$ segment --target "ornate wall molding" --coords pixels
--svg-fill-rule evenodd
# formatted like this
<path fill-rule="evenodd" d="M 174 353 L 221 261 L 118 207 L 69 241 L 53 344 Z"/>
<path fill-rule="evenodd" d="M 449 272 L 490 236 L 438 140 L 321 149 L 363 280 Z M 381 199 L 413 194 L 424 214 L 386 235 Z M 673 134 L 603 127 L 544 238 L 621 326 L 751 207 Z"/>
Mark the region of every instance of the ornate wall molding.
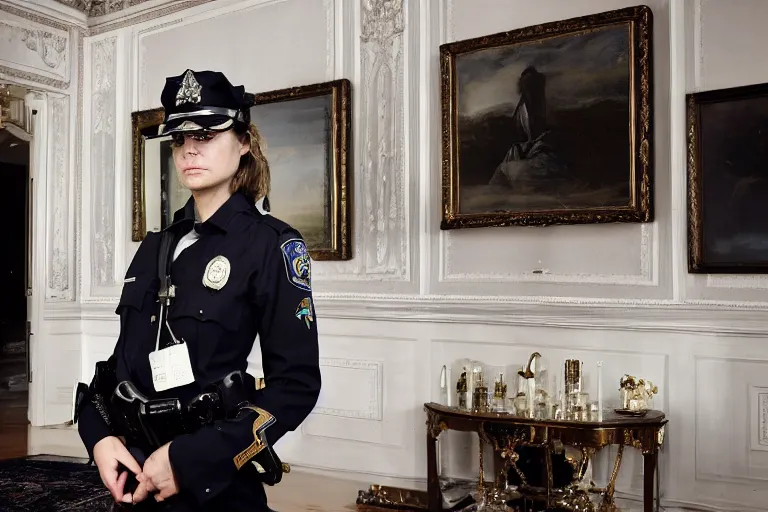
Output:
<path fill-rule="evenodd" d="M 0 48 L 0 73 L 24 81 L 41 83 L 50 87 L 65 89 L 69 88 L 70 66 L 70 32 L 68 26 L 5 4 L 0 4 L 0 13 L 4 13 L 0 21 L 0 38 L 4 41 Z"/>
<path fill-rule="evenodd" d="M 58 2 L 69 7 L 72 7 L 83 12 L 90 17 L 101 16 L 114 13 L 145 2 L 149 0 L 55 0 Z"/>
<path fill-rule="evenodd" d="M 622 286 L 658 286 L 658 272 L 654 272 L 657 255 L 657 244 L 656 227 L 651 224 L 642 224 L 639 228 L 639 272 L 629 274 L 606 274 L 598 272 L 582 272 L 572 273 L 522 271 L 515 269 L 507 271 L 503 268 L 480 269 L 470 272 L 464 272 L 455 268 L 454 254 L 452 250 L 457 238 L 461 233 L 441 231 L 438 237 L 439 272 L 438 283 L 519 283 Z M 456 20 L 454 12 L 454 0 L 439 0 L 440 44 L 454 41 L 456 32 Z M 493 242 L 492 235 L 489 235 L 488 244 Z"/>
<path fill-rule="evenodd" d="M 529 297 L 478 297 L 392 294 L 337 294 L 315 293 L 315 301 L 319 316 L 330 321 L 349 320 L 439 324 L 480 325 L 497 325 L 619 331 L 694 334 L 700 336 L 732 336 L 764 339 L 768 337 L 768 303 L 682 302 L 646 300 L 588 300 L 542 297 L 533 300 Z M 46 311 L 46 319 L 118 322 L 118 318 L 113 312 L 119 298 L 115 297 L 100 303 L 88 304 L 82 311 L 58 310 Z"/>
<path fill-rule="evenodd" d="M 98 35 L 107 32 L 116 30 L 166 16 L 177 12 L 183 10 L 214 1 L 215 0 L 188 0 L 184 1 L 175 1 L 166 6 L 128 18 L 122 19 L 92 27 L 87 35 L 91 36 Z M 173 23 L 179 22 L 175 20 Z"/>
<path fill-rule="evenodd" d="M 76 283 L 75 296 L 82 294 L 82 255 L 83 251 L 82 244 L 82 210 L 83 144 L 81 143 L 76 146 L 74 174 L 74 205 L 74 228 L 75 234 L 73 242 L 76 263 L 74 279 Z M 77 99 L 76 128 L 75 133 L 79 136 L 83 135 L 84 103 L 84 31 L 76 29 L 77 53 Z"/>
<path fill-rule="evenodd" d="M 357 381 L 356 385 L 363 386 L 368 392 L 368 400 L 362 408 L 350 408 L 344 400 L 338 403 L 332 399 L 330 404 L 318 404 L 312 412 L 316 414 L 348 418 L 382 421 L 383 417 L 383 362 L 341 358 L 320 358 L 320 365 L 325 373 L 324 380 L 333 379 L 327 373 L 333 373 L 333 369 L 341 369 L 341 378 L 347 382 L 353 379 Z M 349 370 L 354 371 L 354 378 L 350 374 Z"/>
<path fill-rule="evenodd" d="M 44 25 L 60 31 L 68 31 L 70 27 L 69 25 L 46 17 L 41 15 L 18 8 L 7 4 L 0 4 L 0 10 L 24 19 L 34 23 Z"/>
<path fill-rule="evenodd" d="M 441 253 L 444 255 L 440 282 L 477 282 L 500 283 L 536 283 L 559 284 L 592 284 L 626 286 L 658 286 L 657 277 L 653 273 L 654 246 L 653 225 L 643 223 L 640 227 L 640 258 L 639 274 L 567 273 L 504 272 L 493 271 L 473 272 L 456 272 L 452 267 L 451 248 L 454 234 L 446 232 L 442 233 L 443 245 Z"/>
<path fill-rule="evenodd" d="M 48 242 L 46 300 L 50 301 L 73 300 L 72 274 L 70 242 L 72 235 L 70 229 L 70 208 L 69 149 L 71 145 L 70 137 L 69 96 L 50 96 L 49 102 L 50 112 L 49 137 L 48 194 L 49 216 L 47 224 Z"/>
<path fill-rule="evenodd" d="M 356 245 L 363 252 L 355 255 L 362 258 L 366 277 L 401 281 L 409 279 L 409 248 L 410 238 L 407 223 L 407 180 L 404 145 L 404 31 L 405 25 L 404 2 L 400 0 L 366 0 L 361 2 L 362 11 L 360 31 L 361 52 L 360 105 L 360 123 L 358 179 L 362 182 L 362 212 L 358 213 L 359 224 L 363 226 Z"/>
<path fill-rule="evenodd" d="M 109 287 L 115 285 L 115 181 L 116 93 L 115 86 L 117 70 L 116 55 L 117 37 L 109 37 L 91 44 L 91 121 L 90 180 L 91 234 L 90 248 L 91 278 L 91 295 L 99 295 L 93 291 L 101 287 Z"/>

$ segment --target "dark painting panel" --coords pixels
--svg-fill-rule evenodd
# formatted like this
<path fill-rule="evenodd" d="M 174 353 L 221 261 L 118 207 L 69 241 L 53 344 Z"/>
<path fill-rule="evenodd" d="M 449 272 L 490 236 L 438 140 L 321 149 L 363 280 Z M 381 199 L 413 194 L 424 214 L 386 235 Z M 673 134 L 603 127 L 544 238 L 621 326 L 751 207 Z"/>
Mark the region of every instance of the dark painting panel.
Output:
<path fill-rule="evenodd" d="M 649 7 L 640 5 L 443 44 L 440 48 L 442 131 L 442 230 L 473 227 L 653 221 L 653 15 Z"/>
<path fill-rule="evenodd" d="M 693 155 L 691 181 L 695 210 L 691 212 L 692 222 L 692 239 L 699 247 L 693 247 L 693 270 L 716 272 L 768 272 L 768 165 L 768 86 L 750 86 L 702 93 L 689 96 L 689 108 L 693 131 Z"/>
<path fill-rule="evenodd" d="M 620 24 L 573 35 L 566 35 L 529 43 L 482 50 L 457 57 L 460 213 L 478 213 L 501 210 L 519 212 L 526 211 L 625 206 L 630 202 L 631 182 L 628 170 L 630 159 L 630 94 L 631 44 L 628 24 Z"/>

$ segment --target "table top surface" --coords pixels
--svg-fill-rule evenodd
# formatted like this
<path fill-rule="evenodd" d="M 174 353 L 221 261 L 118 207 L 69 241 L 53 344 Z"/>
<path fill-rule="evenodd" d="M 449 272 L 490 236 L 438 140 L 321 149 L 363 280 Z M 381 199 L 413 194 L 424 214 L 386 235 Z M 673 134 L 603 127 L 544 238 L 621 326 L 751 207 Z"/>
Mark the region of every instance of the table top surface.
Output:
<path fill-rule="evenodd" d="M 612 411 L 604 413 L 602 422 L 598 421 L 587 421 L 544 419 L 530 418 L 507 413 L 495 412 L 473 412 L 432 402 L 424 404 L 425 409 L 438 413 L 445 418 L 454 418 L 469 421 L 486 421 L 511 424 L 571 428 L 590 428 L 594 429 L 624 427 L 659 427 L 667 422 L 665 415 L 662 411 L 650 410 L 643 416 L 636 416 L 619 414 Z"/>

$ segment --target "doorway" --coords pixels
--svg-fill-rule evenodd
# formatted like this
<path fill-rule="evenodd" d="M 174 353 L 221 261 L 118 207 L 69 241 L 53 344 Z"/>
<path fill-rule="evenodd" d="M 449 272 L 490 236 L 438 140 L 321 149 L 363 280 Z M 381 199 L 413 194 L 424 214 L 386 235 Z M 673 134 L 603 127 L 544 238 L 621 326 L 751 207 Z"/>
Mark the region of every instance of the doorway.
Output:
<path fill-rule="evenodd" d="M 29 324 L 28 320 L 29 258 L 29 228 L 31 219 L 29 214 L 30 182 L 30 146 L 28 142 L 14 135 L 15 129 L 6 126 L 0 127 L 0 175 L 2 179 L 5 198 L 3 202 L 5 224 L 3 248 L 0 252 L 0 343 L 0 433 L 0 460 L 27 455 L 29 389 Z"/>

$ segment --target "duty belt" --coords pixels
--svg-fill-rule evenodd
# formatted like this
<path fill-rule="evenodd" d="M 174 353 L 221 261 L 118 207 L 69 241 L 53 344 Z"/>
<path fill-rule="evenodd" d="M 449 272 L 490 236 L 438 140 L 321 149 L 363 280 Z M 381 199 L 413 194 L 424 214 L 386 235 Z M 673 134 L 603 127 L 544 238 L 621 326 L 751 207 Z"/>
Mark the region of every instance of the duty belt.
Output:
<path fill-rule="evenodd" d="M 179 398 L 168 398 L 150 399 L 143 394 L 128 380 L 117 383 L 113 369 L 107 362 L 99 362 L 96 366 L 96 373 L 89 389 L 79 392 L 78 402 L 87 400 L 94 404 L 102 417 L 115 435 L 125 437 L 126 443 L 150 453 L 182 434 L 191 433 L 218 420 L 233 418 L 244 409 L 253 410 L 250 400 L 255 388 L 255 379 L 244 371 L 236 371 L 209 385 L 188 404 L 184 405 Z M 291 471 L 287 464 L 282 464 L 270 445 L 263 441 L 264 447 L 253 459 L 261 480 L 270 486 L 281 481 L 282 473 Z"/>

